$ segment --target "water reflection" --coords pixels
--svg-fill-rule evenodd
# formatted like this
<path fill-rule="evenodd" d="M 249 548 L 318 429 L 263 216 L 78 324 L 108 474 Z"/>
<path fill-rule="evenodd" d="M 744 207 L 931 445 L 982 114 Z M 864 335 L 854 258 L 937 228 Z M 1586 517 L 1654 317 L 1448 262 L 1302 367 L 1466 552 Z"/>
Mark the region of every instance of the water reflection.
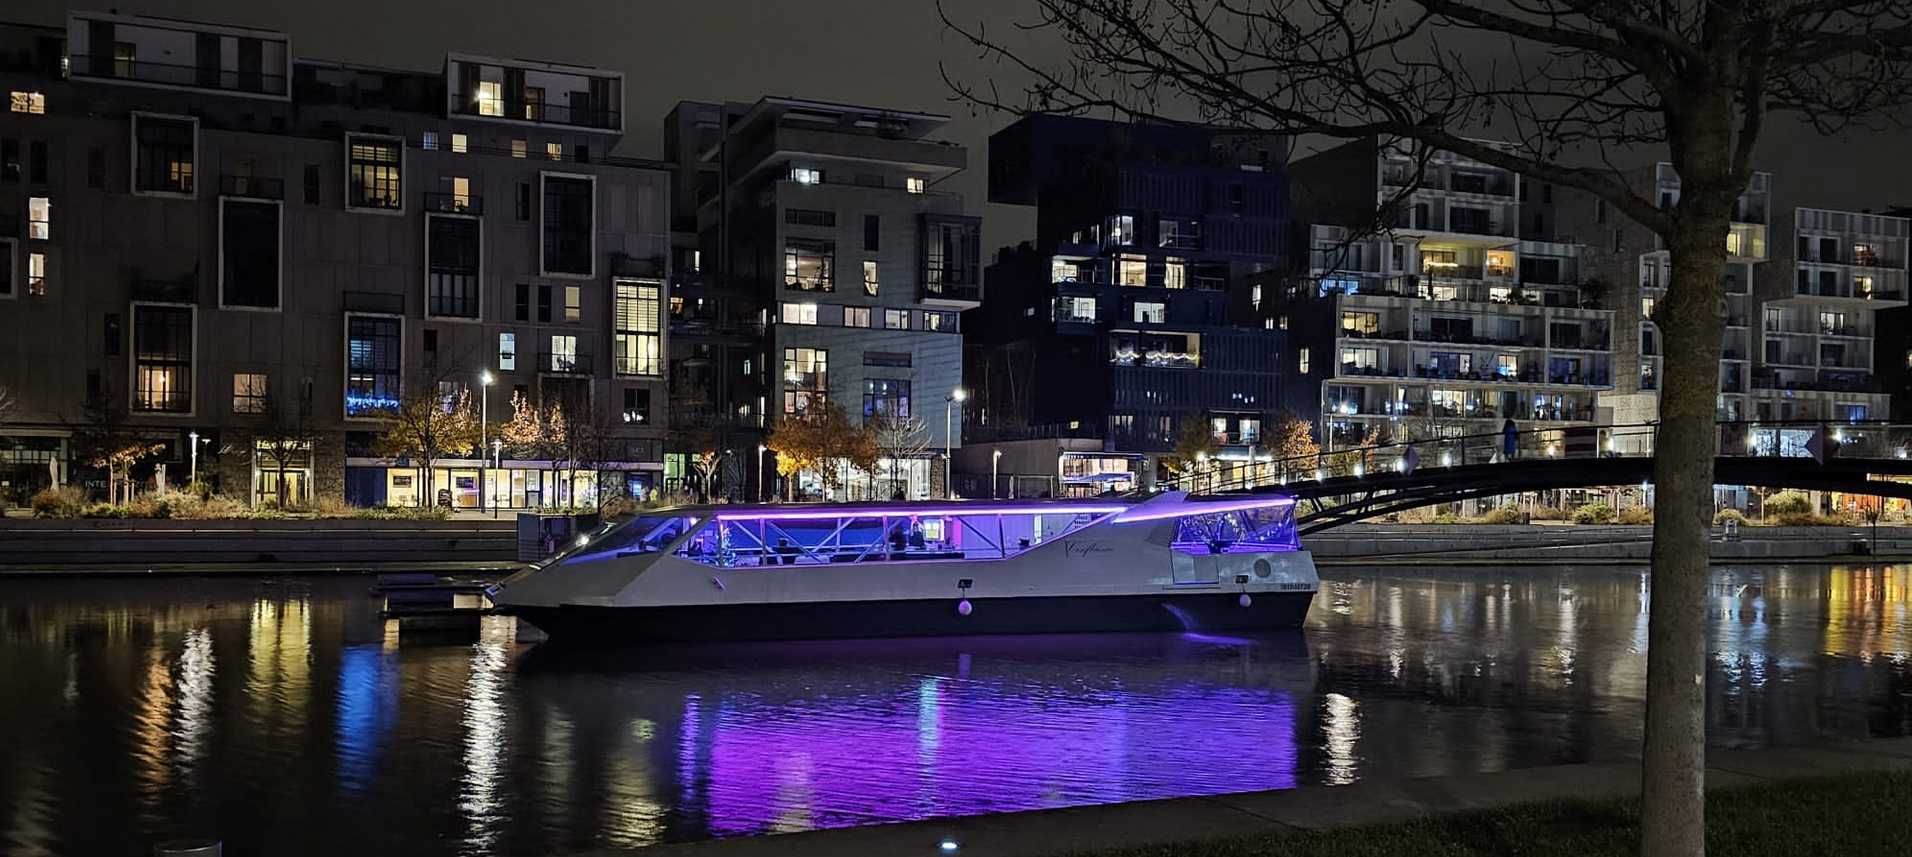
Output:
<path fill-rule="evenodd" d="M 1636 571 L 1511 570 L 1331 572 L 1304 634 L 1260 638 L 1160 635 L 806 643 L 589 654 L 521 645 L 509 621 L 489 621 L 465 639 L 412 639 L 380 619 L 361 579 L 0 582 L 0 772 L 0 853 L 144 853 L 160 837 L 217 834 L 237 854 L 357 851 L 368 829 L 414 854 L 553 852 L 912 818 L 1629 757 L 1638 747 L 1649 580 Z M 1838 736 L 1912 734 L 1912 569 L 1749 567 L 1713 571 L 1707 701 L 1712 740 L 1720 746 L 1752 746 Z"/>

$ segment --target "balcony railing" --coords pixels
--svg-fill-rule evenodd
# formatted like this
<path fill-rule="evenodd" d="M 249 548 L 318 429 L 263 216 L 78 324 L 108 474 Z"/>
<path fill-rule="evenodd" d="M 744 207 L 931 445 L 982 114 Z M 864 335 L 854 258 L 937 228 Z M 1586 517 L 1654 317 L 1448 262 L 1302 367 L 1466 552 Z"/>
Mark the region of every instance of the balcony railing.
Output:
<path fill-rule="evenodd" d="M 425 192 L 423 196 L 424 210 L 431 212 L 476 215 L 483 215 L 483 197 L 476 194 L 457 194 L 442 192 Z"/>
<path fill-rule="evenodd" d="M 459 106 L 458 115 L 484 119 L 488 118 L 601 129 L 616 129 L 620 127 L 621 115 L 619 111 L 608 106 L 588 105 L 574 106 L 562 103 L 530 103 L 522 101 L 500 101 L 498 115 L 481 113 L 481 106 L 474 96 L 458 89 L 451 93 Z"/>
<path fill-rule="evenodd" d="M 110 55 L 70 55 L 70 74 L 77 76 L 108 78 L 177 86 L 272 95 L 285 95 L 287 81 L 283 75 L 261 71 L 245 71 L 138 60 L 121 60 Z"/>
<path fill-rule="evenodd" d="M 592 371 L 592 359 L 589 353 L 543 352 L 539 354 L 537 364 L 539 371 L 555 374 L 589 375 Z"/>
<path fill-rule="evenodd" d="M 923 300 L 937 300 L 967 302 L 980 302 L 982 298 L 982 286 L 978 283 L 925 283 L 922 296 Z"/>
<path fill-rule="evenodd" d="M 219 191 L 221 195 L 272 200 L 284 200 L 284 182 L 282 178 L 247 175 L 236 175 L 222 174 L 219 179 Z"/>

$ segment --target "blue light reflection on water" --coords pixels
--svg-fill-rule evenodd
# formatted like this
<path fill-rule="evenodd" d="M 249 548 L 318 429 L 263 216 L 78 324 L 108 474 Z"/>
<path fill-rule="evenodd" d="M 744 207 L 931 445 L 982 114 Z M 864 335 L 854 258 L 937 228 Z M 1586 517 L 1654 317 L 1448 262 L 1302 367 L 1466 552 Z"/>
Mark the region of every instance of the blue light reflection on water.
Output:
<path fill-rule="evenodd" d="M 565 851 L 923 817 L 1621 758 L 1637 752 L 1647 588 L 1635 572 L 1528 571 L 1330 571 L 1305 634 L 1253 637 L 1189 634 L 783 644 L 611 653 L 568 653 L 516 643 L 509 623 L 488 623 L 477 637 L 400 639 L 365 596 L 363 580 L 0 582 L 0 760 L 19 775 L 0 778 L 1 852 L 141 853 L 162 837 L 216 834 L 241 853 L 352 852 L 369 830 L 410 854 Z M 1749 746 L 1843 736 L 1912 734 L 1912 574 L 1905 569 L 1717 569 L 1712 613 L 1707 716 L 1715 745 Z"/>

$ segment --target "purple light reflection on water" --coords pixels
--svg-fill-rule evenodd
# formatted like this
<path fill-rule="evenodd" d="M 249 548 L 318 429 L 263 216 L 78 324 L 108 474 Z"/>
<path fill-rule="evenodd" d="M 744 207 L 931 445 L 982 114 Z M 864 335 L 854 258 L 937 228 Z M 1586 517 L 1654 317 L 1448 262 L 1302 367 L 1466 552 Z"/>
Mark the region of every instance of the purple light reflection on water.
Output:
<path fill-rule="evenodd" d="M 1234 791 L 1289 788 L 1296 785 L 1295 708 L 1287 693 L 1194 685 L 1138 697 L 1116 690 L 1083 696 L 1074 689 L 1013 686 L 998 682 L 924 677 L 911 698 L 819 697 L 806 701 L 797 717 L 791 704 L 768 706 L 748 694 L 721 701 L 708 733 L 687 722 L 684 733 L 710 735 L 707 772 L 681 772 L 706 784 L 709 832 L 724 836 Z M 1162 734 L 1199 733 L 1200 741 L 1161 741 Z"/>

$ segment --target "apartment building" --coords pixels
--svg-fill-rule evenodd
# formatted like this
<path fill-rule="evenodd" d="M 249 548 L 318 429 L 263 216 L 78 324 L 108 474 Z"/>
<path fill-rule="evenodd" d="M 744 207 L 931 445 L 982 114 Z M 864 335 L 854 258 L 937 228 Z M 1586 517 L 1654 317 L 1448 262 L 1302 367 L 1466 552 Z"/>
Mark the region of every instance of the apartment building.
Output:
<path fill-rule="evenodd" d="M 1036 239 L 1001 252 L 989 271 L 990 297 L 972 317 L 968 366 L 978 438 L 989 438 L 963 462 L 971 475 L 995 472 L 1001 480 L 1034 481 L 1067 496 L 1152 485 L 1159 462 L 1195 420 L 1213 437 L 1221 476 L 1269 453 L 1262 439 L 1281 409 L 1282 333 L 1230 325 L 1228 288 L 1252 274 L 1286 268 L 1289 231 L 1285 139 L 1039 114 L 1021 120 L 990 137 L 990 201 L 1036 207 Z M 1011 468 L 992 467 L 996 451 L 1003 452 Z"/>
<path fill-rule="evenodd" d="M 1423 150 L 1410 144 L 1370 139 L 1350 143 L 1294 162 L 1297 219 L 1305 221 L 1310 248 L 1304 277 L 1265 283 L 1250 291 L 1248 313 L 1294 337 L 1293 370 L 1309 388 L 1323 447 L 1342 448 L 1403 439 L 1493 433 L 1511 419 L 1523 429 L 1586 426 L 1598 423 L 1597 398 L 1614 384 L 1614 313 L 1596 306 L 1581 262 L 1582 247 L 1553 232 L 1553 187 L 1455 153 Z"/>
<path fill-rule="evenodd" d="M 672 304 L 672 322 L 688 334 L 672 355 L 671 376 L 680 388 L 708 391 L 700 407 L 723 436 L 744 497 L 768 496 L 775 464 L 761 446 L 764 433 L 780 418 L 807 416 L 826 404 L 840 405 L 853 419 L 907 429 L 892 448 L 910 453 L 884 456 L 876 474 L 854 473 L 843 463 L 840 481 L 846 497 L 940 497 L 945 490 L 944 451 L 961 444 L 963 408 L 957 391 L 962 382 L 961 312 L 981 302 L 980 218 L 967 214 L 964 199 L 942 185 L 968 165 L 966 148 L 934 138 L 949 116 L 784 97 L 766 97 L 751 103 L 680 103 L 666 120 L 667 139 L 675 141 L 677 182 L 699 193 L 695 209 L 700 286 Z M 824 486 L 806 482 L 785 493 L 819 496 Z"/>
<path fill-rule="evenodd" d="M 374 441 L 404 396 L 468 394 L 496 423 L 510 416 L 513 396 L 565 409 L 575 423 L 592 426 L 594 461 L 569 477 L 509 446 L 439 462 L 429 481 L 461 508 L 589 502 L 603 489 L 645 495 L 662 470 L 669 173 L 658 164 L 606 157 L 623 133 L 621 74 L 587 67 L 449 53 L 439 71 L 401 71 L 298 58 L 290 35 L 269 30 L 100 13 L 72 13 L 65 28 L 0 28 L 0 84 L 10 104 L 0 122 L 0 379 L 20 400 L 0 440 L 0 475 L 15 498 L 50 481 L 101 484 L 75 448 L 75 433 L 108 418 L 165 449 L 138 473 L 147 484 L 183 484 L 193 467 L 225 493 L 260 500 L 342 496 L 364 505 L 434 503 L 416 463 L 377 457 Z"/>

